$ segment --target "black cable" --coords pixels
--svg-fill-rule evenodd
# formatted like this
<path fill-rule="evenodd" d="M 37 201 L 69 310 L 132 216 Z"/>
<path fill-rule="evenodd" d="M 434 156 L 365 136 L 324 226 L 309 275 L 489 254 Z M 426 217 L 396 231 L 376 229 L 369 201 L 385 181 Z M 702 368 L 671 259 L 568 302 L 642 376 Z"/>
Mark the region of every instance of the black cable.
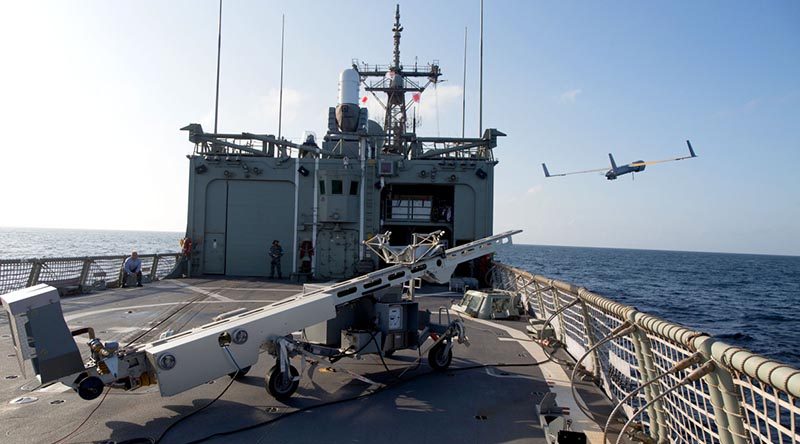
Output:
<path fill-rule="evenodd" d="M 175 310 L 150 328 L 128 342 L 125 347 L 129 346 L 146 335 L 184 309 L 207 296 L 198 296 Z M 101 406 L 110 392 L 112 388 L 109 386 L 98 404 L 76 428 L 68 434 L 52 443 L 57 444 L 65 440 L 74 434 L 83 427 Z M 169 426 L 155 442 L 159 442 L 174 425 L 208 407 L 221 397 L 227 390 L 231 386 L 230 382 L 220 395 L 205 406 L 180 419 Z M 234 359 L 234 364 L 238 366 Z M 43 383 L 40 387 L 44 385 Z"/>
<path fill-rule="evenodd" d="M 207 297 L 208 296 L 198 296 L 181 306 L 176 309 L 171 313 L 151 327 L 128 342 L 123 348 L 129 346 L 151 332 L 175 315 L 192 304 L 198 301 Z"/>
<path fill-rule="evenodd" d="M 219 432 L 191 441 L 185 444 L 197 444 L 208 440 L 214 438 L 231 435 L 265 426 L 291 416 L 311 410 L 340 404 L 366 398 L 382 392 L 391 388 L 397 387 L 421 377 L 441 373 L 434 371 L 424 373 L 419 373 L 408 378 L 404 379 L 397 379 L 394 383 L 384 385 L 370 392 L 351 397 L 318 404 L 301 408 L 264 421 L 224 432 Z M 530 363 L 517 363 L 507 364 L 503 363 L 491 364 L 481 364 L 453 369 L 449 369 L 450 372 L 457 372 L 492 367 L 529 367 L 541 365 L 552 361 L 549 359 Z"/>
<path fill-rule="evenodd" d="M 383 354 L 381 348 L 376 339 L 376 334 L 372 334 L 372 340 L 375 344 L 377 352 L 377 353 L 384 368 L 387 372 L 388 373 L 393 375 L 391 376 L 394 376 L 384 360 Z M 395 376 L 395 378 L 399 379 L 399 377 Z"/>
<path fill-rule="evenodd" d="M 180 326 L 174 329 L 175 332 L 180 332 L 193 320 L 201 313 L 203 312 L 207 306 L 208 305 L 200 305 L 196 312 L 190 315 Z M 188 315 L 189 311 L 188 310 L 187 313 L 183 313 Z M 176 319 L 177 323 L 178 319 Z"/>
<path fill-rule="evenodd" d="M 162 434 L 153 442 L 157 444 L 162 441 L 169 431 L 182 422 L 194 415 L 209 407 L 223 396 L 234 382 L 236 378 L 232 378 L 228 384 L 218 396 L 202 407 L 193 411 L 187 415 L 181 417 L 167 427 Z M 237 369 L 237 373 L 241 372 L 241 368 L 238 364 L 227 346 L 223 347 L 228 354 Z M 356 354 L 363 350 L 371 341 L 367 341 L 355 354 Z M 377 345 L 377 341 L 375 339 L 377 332 L 372 333 L 372 339 Z"/>
<path fill-rule="evenodd" d="M 409 366 L 404 369 L 397 377 L 398 379 L 402 377 L 406 372 L 411 371 L 416 371 L 419 367 L 421 365 L 422 357 L 422 349 L 419 345 L 417 349 L 418 353 L 418 357 L 414 366 L 413 367 Z"/>
<path fill-rule="evenodd" d="M 186 420 L 209 407 L 222 397 L 232 385 L 236 378 L 230 378 L 230 381 L 217 397 L 212 400 L 205 405 L 193 411 L 187 415 L 182 416 L 168 426 L 154 442 L 156 444 L 162 441 L 169 431 Z M 241 369 L 236 362 L 226 345 L 224 348 L 228 353 L 237 369 L 237 373 L 241 371 Z"/>
<path fill-rule="evenodd" d="M 355 356 L 365 349 L 372 341 L 375 341 L 375 337 L 378 331 L 376 329 L 371 335 L 371 340 L 367 342 L 363 345 L 359 349 L 352 353 L 347 353 L 347 350 L 349 350 L 353 347 L 350 347 L 343 352 L 328 358 L 330 363 L 334 363 L 345 357 Z M 378 346 L 378 350 L 380 350 L 380 346 Z M 375 342 L 375 343 L 377 347 L 377 342 Z"/>
<path fill-rule="evenodd" d="M 68 434 L 58 440 L 53 442 L 53 444 L 57 444 L 65 440 L 77 432 L 82 426 L 86 424 L 93 415 L 101 406 L 105 400 L 111 390 L 111 387 L 108 387 L 105 393 L 98 404 L 80 424 Z"/>
<path fill-rule="evenodd" d="M 551 360 L 556 363 L 569 369 L 573 368 L 573 363 L 568 361 L 562 360 L 556 357 L 555 354 L 559 349 L 553 346 L 553 353 L 551 353 L 547 350 L 548 346 L 537 342 L 538 345 L 540 345 L 543 352 L 547 357 L 550 361 Z"/>

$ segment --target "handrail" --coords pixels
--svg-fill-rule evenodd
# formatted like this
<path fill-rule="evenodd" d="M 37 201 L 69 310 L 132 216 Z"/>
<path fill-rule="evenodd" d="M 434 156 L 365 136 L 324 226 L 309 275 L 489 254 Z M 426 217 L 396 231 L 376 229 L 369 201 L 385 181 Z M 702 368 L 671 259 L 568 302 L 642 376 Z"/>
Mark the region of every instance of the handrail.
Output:
<path fill-rule="evenodd" d="M 46 257 L 39 258 L 35 257 L 28 258 L 6 259 L 0 259 L 0 264 L 13 263 L 22 263 L 34 261 L 60 261 L 81 259 L 89 259 L 94 260 L 127 258 L 130 255 L 101 255 L 97 256 L 68 256 Z M 170 256 L 180 254 L 178 253 L 157 253 L 153 254 L 138 254 L 139 258 L 150 258 L 158 256 Z"/>
<path fill-rule="evenodd" d="M 43 283 L 47 283 L 63 291 L 71 290 L 79 292 L 84 292 L 109 286 L 118 285 L 122 276 L 122 267 L 128 255 L 106 255 L 99 256 L 5 259 L 0 259 L 0 294 Z M 162 253 L 160 254 L 141 254 L 143 277 L 151 282 L 162 279 L 169 275 L 178 264 L 181 256 L 179 253 Z"/>
<path fill-rule="evenodd" d="M 622 406 L 622 411 L 629 417 L 651 400 L 652 405 L 635 418 L 654 441 L 679 443 L 714 442 L 729 444 L 768 442 L 800 444 L 800 370 L 723 342 L 706 334 L 637 310 L 572 284 L 533 274 L 498 262 L 492 270 L 493 287 L 519 293 L 532 316 L 545 319 L 562 307 L 577 300 L 581 301 L 553 318 L 552 325 L 558 340 L 573 357 L 582 356 L 596 339 L 608 336 L 611 331 L 628 320 L 637 328 L 629 337 L 616 338 L 593 352 L 594 359 L 584 363 L 587 371 L 599 376 L 604 393 L 615 403 L 633 394 Z M 644 385 L 696 352 L 700 352 L 706 362 L 713 361 L 715 368 L 700 380 L 688 383 L 683 379 L 703 364 L 699 363 L 664 378 L 661 383 Z M 666 393 L 657 399 L 657 393 Z"/>

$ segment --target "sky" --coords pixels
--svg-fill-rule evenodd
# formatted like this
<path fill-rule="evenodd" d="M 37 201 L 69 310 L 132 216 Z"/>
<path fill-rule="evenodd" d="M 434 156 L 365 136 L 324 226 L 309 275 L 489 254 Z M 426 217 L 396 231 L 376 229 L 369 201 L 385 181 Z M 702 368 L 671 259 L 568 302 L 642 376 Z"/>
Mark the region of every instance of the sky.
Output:
<path fill-rule="evenodd" d="M 484 125 L 507 133 L 496 150 L 495 230 L 524 229 L 517 243 L 800 255 L 800 2 L 692 1 L 648 2 L 486 1 L 484 17 Z M 213 129 L 218 4 L 216 0 L 118 2 L 94 1 L 1 2 L 0 7 L 0 135 L 0 189 L 3 197 L 0 226 L 183 231 L 186 225 L 188 161 L 193 146 L 180 128 L 193 121 Z M 338 73 L 355 59 L 386 65 L 391 59 L 394 1 L 297 1 L 271 2 L 227 0 L 223 6 L 219 132 L 277 133 L 281 14 L 286 17 L 283 135 L 298 141 L 306 129 L 324 135 L 328 107 L 336 105 Z M 460 136 L 464 29 L 468 30 L 466 101 L 467 136 L 478 135 L 478 58 L 479 0 L 463 1 L 400 1 L 404 30 L 400 53 L 405 65 L 438 60 L 446 80 L 422 95 L 418 134 Z M 699 158 L 649 167 L 646 172 L 608 182 L 600 173 L 544 179 L 540 165 L 544 161 L 552 172 L 606 167 L 610 151 L 619 163 L 685 155 L 685 140 L 690 138 Z"/>

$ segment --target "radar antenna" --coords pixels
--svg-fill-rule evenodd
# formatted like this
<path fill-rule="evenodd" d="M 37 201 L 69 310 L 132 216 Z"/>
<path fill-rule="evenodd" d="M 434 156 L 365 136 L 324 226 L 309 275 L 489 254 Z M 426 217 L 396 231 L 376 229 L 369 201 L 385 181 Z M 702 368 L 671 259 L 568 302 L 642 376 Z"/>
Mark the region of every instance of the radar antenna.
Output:
<path fill-rule="evenodd" d="M 385 104 L 380 99 L 376 100 L 385 108 L 384 127 L 386 138 L 383 151 L 408 156 L 408 141 L 404 136 L 408 127 L 407 111 L 417 102 L 424 91 L 431 83 L 437 83 L 441 73 L 437 60 L 424 67 L 420 67 L 415 63 L 413 68 L 405 69 L 400 60 L 400 43 L 403 27 L 400 22 L 400 10 L 397 4 L 395 14 L 395 21 L 392 28 L 394 44 L 392 65 L 388 66 L 371 65 L 354 61 L 353 67 L 359 74 L 366 90 L 374 95 L 379 92 L 385 93 L 387 97 Z M 411 101 L 406 102 L 406 93 L 412 94 Z M 421 84 L 416 78 L 427 79 L 427 83 Z M 371 82 L 367 83 L 367 78 L 376 78 Z"/>

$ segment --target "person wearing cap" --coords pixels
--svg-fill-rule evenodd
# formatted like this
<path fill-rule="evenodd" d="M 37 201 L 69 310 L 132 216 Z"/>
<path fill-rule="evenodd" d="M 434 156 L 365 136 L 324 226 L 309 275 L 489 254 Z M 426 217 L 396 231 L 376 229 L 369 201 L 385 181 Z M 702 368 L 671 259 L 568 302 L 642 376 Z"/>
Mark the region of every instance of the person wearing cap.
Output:
<path fill-rule="evenodd" d="M 137 287 L 142 287 L 142 261 L 139 259 L 137 251 L 132 251 L 131 256 L 126 259 L 123 265 L 123 274 L 121 282 L 121 287 L 123 288 L 127 287 L 127 280 L 130 275 L 135 274 L 137 282 Z"/>
<path fill-rule="evenodd" d="M 284 253 L 282 248 L 280 245 L 278 240 L 274 240 L 269 250 L 269 255 L 271 259 L 270 279 L 274 278 L 276 270 L 277 270 L 278 279 L 282 279 L 282 273 L 281 269 L 280 260 Z"/>

